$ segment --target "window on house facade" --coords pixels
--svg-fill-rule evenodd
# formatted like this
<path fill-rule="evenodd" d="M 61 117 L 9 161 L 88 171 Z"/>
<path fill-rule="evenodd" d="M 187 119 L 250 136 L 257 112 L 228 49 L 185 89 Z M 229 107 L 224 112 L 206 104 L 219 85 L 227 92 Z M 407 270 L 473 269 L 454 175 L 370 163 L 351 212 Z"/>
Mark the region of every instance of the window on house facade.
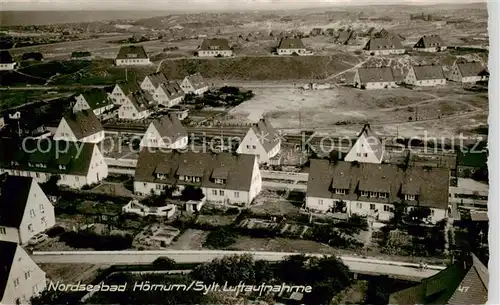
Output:
<path fill-rule="evenodd" d="M 357 157 L 361 157 L 361 153 L 357 153 L 357 155 L 356 153 Z"/>
<path fill-rule="evenodd" d="M 252 149 L 256 149 L 256 145 L 252 145 Z"/>
<path fill-rule="evenodd" d="M 364 157 L 368 157 L 368 154 L 366 153 L 363 154 Z"/>
<path fill-rule="evenodd" d="M 361 202 L 356 202 L 356 208 L 361 209 L 363 208 L 361 207 L 363 207 Z"/>
<path fill-rule="evenodd" d="M 46 222 L 46 218 L 45 217 L 41 217 L 41 222 L 45 224 Z"/>
<path fill-rule="evenodd" d="M 239 192 L 234 192 L 234 196 L 235 198 L 239 198 Z"/>
<path fill-rule="evenodd" d="M 323 205 L 323 200 L 322 199 L 318 199 L 318 205 Z"/>
<path fill-rule="evenodd" d="M 224 190 L 219 190 L 219 194 L 220 196 L 224 196 Z"/>
<path fill-rule="evenodd" d="M 387 193 L 382 193 L 384 192 L 378 194 L 379 199 L 380 198 L 387 198 Z"/>
<path fill-rule="evenodd" d="M 212 190 L 212 195 L 217 196 L 217 190 Z"/>
<path fill-rule="evenodd" d="M 31 209 L 29 213 L 30 213 L 30 217 L 33 218 L 36 216 L 34 209 Z"/>
<path fill-rule="evenodd" d="M 435 210 L 434 209 L 430 209 L 430 215 L 433 216 L 435 215 Z"/>
<path fill-rule="evenodd" d="M 344 189 L 335 189 L 335 193 L 338 194 L 346 195 L 344 194 L 346 194 L 346 190 Z"/>
<path fill-rule="evenodd" d="M 361 191 L 360 194 L 361 196 L 368 197 L 369 193 L 365 191 Z"/>
<path fill-rule="evenodd" d="M 13 280 L 14 287 L 18 287 L 20 283 L 19 280 L 19 278 L 17 278 Z"/>
<path fill-rule="evenodd" d="M 405 195 L 405 200 L 415 200 L 415 195 Z"/>
<path fill-rule="evenodd" d="M 375 204 L 370 204 L 370 210 L 375 210 Z"/>
<path fill-rule="evenodd" d="M 1 234 L 5 235 L 6 233 L 6 228 L 2 227 L 0 227 L 0 234 Z"/>
<path fill-rule="evenodd" d="M 384 211 L 386 212 L 390 212 L 391 211 L 391 207 L 388 205 L 384 205 Z"/>
<path fill-rule="evenodd" d="M 24 275 L 25 275 L 25 278 L 26 280 L 30 278 L 31 276 L 31 271 L 27 270 L 29 271 L 26 271 Z"/>
<path fill-rule="evenodd" d="M 33 225 L 31 224 L 28 225 L 28 230 L 31 232 L 35 231 L 33 229 Z"/>
<path fill-rule="evenodd" d="M 378 194 L 377 192 L 369 192 L 369 197 L 376 198 Z"/>

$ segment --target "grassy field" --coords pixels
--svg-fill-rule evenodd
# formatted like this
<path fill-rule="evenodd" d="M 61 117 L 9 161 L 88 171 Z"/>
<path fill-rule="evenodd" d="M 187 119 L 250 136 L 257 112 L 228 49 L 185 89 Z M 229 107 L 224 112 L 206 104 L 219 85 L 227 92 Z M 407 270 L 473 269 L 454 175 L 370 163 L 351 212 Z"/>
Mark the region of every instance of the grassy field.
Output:
<path fill-rule="evenodd" d="M 62 92 L 49 91 L 37 90 L 16 90 L 14 91 L 0 91 L 0 111 L 1 111 L 22 105 L 28 103 L 41 100 L 57 98 L 63 96 L 70 94 L 70 93 L 64 91 Z"/>

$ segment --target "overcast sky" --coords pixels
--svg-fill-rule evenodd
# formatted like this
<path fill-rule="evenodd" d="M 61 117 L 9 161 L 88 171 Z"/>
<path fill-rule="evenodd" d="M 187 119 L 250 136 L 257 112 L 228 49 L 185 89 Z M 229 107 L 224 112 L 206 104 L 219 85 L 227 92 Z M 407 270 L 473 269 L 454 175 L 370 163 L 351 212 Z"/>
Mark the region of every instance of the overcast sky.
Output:
<path fill-rule="evenodd" d="M 338 4 L 343 5 L 390 4 L 428 4 L 451 3 L 463 3 L 486 2 L 486 0 L 99 0 L 89 0 L 85 1 L 79 0 L 0 0 L 0 11 L 11 10 L 87 10 L 91 9 L 100 10 L 188 10 L 224 10 L 229 9 L 234 10 L 253 9 L 286 9 L 325 6 Z"/>

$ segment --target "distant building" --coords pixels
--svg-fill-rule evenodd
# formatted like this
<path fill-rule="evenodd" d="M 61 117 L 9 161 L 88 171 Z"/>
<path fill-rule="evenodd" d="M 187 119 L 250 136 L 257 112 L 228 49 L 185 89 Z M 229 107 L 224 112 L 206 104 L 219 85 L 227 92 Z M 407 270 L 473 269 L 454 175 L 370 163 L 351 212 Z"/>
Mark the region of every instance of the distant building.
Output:
<path fill-rule="evenodd" d="M 175 186 L 181 191 L 187 186 L 199 187 L 205 196 L 202 201 L 226 204 L 241 204 L 248 206 L 260 192 L 262 187 L 261 176 L 256 155 L 237 155 L 229 153 L 218 153 L 178 152 L 174 151 L 170 152 L 154 151 L 150 149 L 143 149 L 140 153 L 134 180 L 134 193 L 142 195 L 148 195 L 152 193 L 160 194 L 164 188 Z"/>
<path fill-rule="evenodd" d="M 144 80 L 143 80 L 140 84 L 141 89 L 148 92 L 149 94 L 154 95 L 157 88 L 162 84 L 168 83 L 169 81 L 165 74 L 162 72 L 156 72 L 145 76 Z"/>
<path fill-rule="evenodd" d="M 83 110 L 91 109 L 97 117 L 110 110 L 114 108 L 114 105 L 108 94 L 105 90 L 101 89 L 91 89 L 77 96 L 75 105 L 73 107 L 73 111 L 76 112 Z"/>
<path fill-rule="evenodd" d="M 93 143 L 98 143 L 104 140 L 105 134 L 103 127 L 97 117 L 92 111 L 89 109 L 67 114 L 62 118 L 54 135 L 54 140 L 60 140 L 76 142 Z"/>
<path fill-rule="evenodd" d="M 0 304 L 29 304 L 32 297 L 37 295 L 47 287 L 46 274 L 32 259 L 28 254 L 19 244 L 11 242 L 0 241 L 0 270 L 3 270 L 0 273 Z"/>
<path fill-rule="evenodd" d="M 9 70 L 14 70 L 15 68 L 16 63 L 9 52 L 7 51 L 0 51 L 0 71 Z"/>
<path fill-rule="evenodd" d="M 400 54 L 404 54 L 405 50 L 399 39 L 395 38 L 371 38 L 367 43 L 363 49 L 367 54 L 372 55 L 383 55 Z"/>
<path fill-rule="evenodd" d="M 143 46 L 135 46 L 125 46 L 121 47 L 118 54 L 116 58 L 116 66 L 141 65 L 147 65 L 151 64 L 149 57 L 145 51 Z"/>
<path fill-rule="evenodd" d="M 7 173 L 14 176 L 19 176 L 32 177 L 39 183 L 47 182 L 52 176 L 59 176 L 58 185 L 79 189 L 86 185 L 91 185 L 99 182 L 106 178 L 108 174 L 108 168 L 100 151 L 97 145 L 93 143 L 82 143 L 45 139 L 43 142 L 36 139 L 30 139 L 22 143 L 18 140 L 0 139 L 0 174 Z"/>
<path fill-rule="evenodd" d="M 312 211 L 325 212 L 331 212 L 341 208 L 339 212 L 350 216 L 354 214 L 365 216 L 371 216 L 382 221 L 389 221 L 394 215 L 395 204 L 408 204 L 407 211 L 416 208 L 428 208 L 430 212 L 427 221 L 435 223 L 447 217 L 448 213 L 448 193 L 450 173 L 447 168 L 429 168 L 411 167 L 404 169 L 392 164 L 381 164 L 323 160 L 313 159 L 310 163 L 309 177 L 306 196 L 306 207 Z"/>
<path fill-rule="evenodd" d="M 183 99 L 185 94 L 184 92 L 176 81 L 171 81 L 171 82 L 160 84 L 156 90 L 153 96 L 157 103 L 166 107 L 171 107 L 181 103 Z"/>
<path fill-rule="evenodd" d="M 29 60 L 37 61 L 41 61 L 43 60 L 43 56 L 42 53 L 38 52 L 27 52 L 29 53 L 24 53 L 21 58 L 22 58 L 23 61 L 31 61 Z"/>
<path fill-rule="evenodd" d="M 281 39 L 279 46 L 277 47 L 277 51 L 278 55 L 290 55 L 294 54 L 299 55 L 306 55 L 307 51 L 301 39 L 297 38 L 286 38 L 286 37 Z"/>
<path fill-rule="evenodd" d="M 339 44 L 346 45 L 352 40 L 356 37 L 356 35 L 354 31 L 346 30 L 348 31 L 341 31 L 335 41 L 335 42 Z"/>
<path fill-rule="evenodd" d="M 323 31 L 321 28 L 313 28 L 310 33 L 311 36 L 317 36 L 322 35 Z"/>
<path fill-rule="evenodd" d="M 109 96 L 113 103 L 117 105 L 121 105 L 124 101 L 125 103 L 126 98 L 129 94 L 134 92 L 141 91 L 141 89 L 138 83 L 134 82 L 129 82 L 119 81 L 115 86 Z"/>
<path fill-rule="evenodd" d="M 147 92 L 142 91 L 138 91 L 129 94 L 119 109 L 119 119 L 135 120 L 144 119 L 149 117 L 154 107 L 156 106 L 153 97 Z"/>
<path fill-rule="evenodd" d="M 371 129 L 369 124 L 365 124 L 361 132 L 359 133 L 356 141 L 344 159 L 345 161 L 349 162 L 372 163 L 381 164 L 383 160 L 385 149 L 379 138 Z"/>
<path fill-rule="evenodd" d="M 152 147 L 170 149 L 182 149 L 186 147 L 188 143 L 188 133 L 177 117 L 173 115 L 168 115 L 151 122 L 140 143 L 140 147 Z"/>
<path fill-rule="evenodd" d="M 446 84 L 446 78 L 443 71 L 442 66 L 438 65 L 412 65 L 409 71 L 405 78 L 405 83 L 416 86 L 431 86 L 442 85 Z"/>
<path fill-rule="evenodd" d="M 185 107 L 179 107 L 179 105 L 177 106 L 175 106 L 168 109 L 168 113 L 169 115 L 173 115 L 175 116 L 181 121 L 187 118 L 189 114 L 189 109 Z"/>
<path fill-rule="evenodd" d="M 198 49 L 198 57 L 228 57 L 233 56 L 233 51 L 229 45 L 228 39 L 216 38 L 211 39 L 204 39 L 202 43 Z"/>
<path fill-rule="evenodd" d="M 34 236 L 47 230 L 55 225 L 54 207 L 36 181 L 32 177 L 7 176 L 4 182 L 0 182 L 0 240 L 18 243 L 25 244 Z"/>
<path fill-rule="evenodd" d="M 192 93 L 196 95 L 198 95 L 202 94 L 207 91 L 208 91 L 209 87 L 207 83 L 205 81 L 202 75 L 198 72 L 196 73 L 185 77 L 180 86 L 182 86 L 181 87 L 185 93 Z"/>
<path fill-rule="evenodd" d="M 488 155 L 488 151 L 480 152 L 479 151 L 465 152 L 459 150 L 457 153 L 457 177 L 466 178 L 472 178 L 476 171 L 487 168 Z"/>
<path fill-rule="evenodd" d="M 81 52 L 72 52 L 71 56 L 71 60 L 89 61 L 93 60 L 93 56 L 92 56 L 91 52 L 85 51 Z"/>
<path fill-rule="evenodd" d="M 441 38 L 440 36 L 436 35 L 424 35 L 424 36 L 420 38 L 413 48 L 416 50 L 420 51 L 429 52 L 437 52 L 446 50 L 446 46 L 444 42 Z"/>
<path fill-rule="evenodd" d="M 396 87 L 396 82 L 393 73 L 392 69 L 389 67 L 365 67 L 363 68 L 359 68 L 356 72 L 353 82 L 354 87 L 364 89 L 374 89 L 391 88 Z"/>
<path fill-rule="evenodd" d="M 237 154 L 250 154 L 257 155 L 258 161 L 260 163 L 267 163 L 280 152 L 281 146 L 281 139 L 278 133 L 267 119 L 261 119 L 259 122 L 250 128 L 237 149 Z"/>
<path fill-rule="evenodd" d="M 489 75 L 487 71 L 480 62 L 456 62 L 453 66 L 449 77 L 452 81 L 464 83 L 474 83 L 480 81 L 484 81 L 488 79 Z"/>

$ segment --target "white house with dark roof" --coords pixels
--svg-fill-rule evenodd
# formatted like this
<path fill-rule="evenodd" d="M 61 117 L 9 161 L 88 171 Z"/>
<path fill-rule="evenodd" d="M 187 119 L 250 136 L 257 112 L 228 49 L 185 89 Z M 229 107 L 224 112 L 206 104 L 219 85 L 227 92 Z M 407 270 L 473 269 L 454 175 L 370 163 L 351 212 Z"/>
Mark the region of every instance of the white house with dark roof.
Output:
<path fill-rule="evenodd" d="M 354 87 L 362 89 L 375 89 L 392 88 L 397 87 L 393 72 L 390 67 L 363 67 L 365 68 L 360 68 L 356 71 L 353 82 Z"/>
<path fill-rule="evenodd" d="M 147 65 L 151 64 L 149 57 L 145 51 L 143 46 L 129 45 L 131 46 L 125 46 L 121 47 L 115 61 L 117 66 L 126 66 L 143 65 Z"/>
<path fill-rule="evenodd" d="M 10 305 L 17 304 L 29 304 L 32 297 L 37 295 L 47 287 L 46 279 L 47 280 L 45 272 L 34 262 L 28 254 L 19 244 L 11 242 L 0 241 L 0 274 L 0 304 Z"/>
<path fill-rule="evenodd" d="M 280 152 L 281 146 L 281 139 L 278 133 L 267 119 L 261 119 L 258 123 L 251 127 L 247 132 L 236 151 L 239 154 L 249 154 L 256 155 L 259 163 L 267 163 Z"/>
<path fill-rule="evenodd" d="M 446 84 L 446 79 L 441 65 L 414 65 L 410 67 L 410 68 L 405 78 L 405 83 L 410 85 L 419 86 L 433 86 L 442 85 Z"/>
<path fill-rule="evenodd" d="M 157 103 L 166 107 L 171 107 L 181 103 L 183 99 L 185 94 L 184 92 L 176 81 L 171 81 L 171 82 L 160 84 L 154 93 L 153 97 Z"/>
<path fill-rule="evenodd" d="M 105 90 L 97 88 L 86 91 L 75 98 L 76 101 L 73 107 L 73 111 L 76 112 L 83 110 L 92 109 L 96 116 L 102 115 L 106 112 L 112 110 L 114 107 L 113 103 L 108 94 Z"/>
<path fill-rule="evenodd" d="M 429 208 L 430 214 L 428 221 L 434 223 L 446 218 L 448 214 L 448 193 L 450 173 L 448 168 L 434 168 L 412 167 L 405 169 L 393 164 L 382 164 L 321 160 L 313 159 L 310 166 L 306 197 L 306 208 L 312 211 L 323 212 L 335 211 L 337 207 L 345 206 L 345 210 L 339 212 L 349 215 L 356 214 L 366 216 L 371 216 L 382 221 L 388 221 L 393 217 L 395 204 L 407 204 L 408 209 L 419 208 Z"/>
<path fill-rule="evenodd" d="M 168 149 L 182 149 L 186 147 L 188 143 L 188 134 L 186 130 L 179 120 L 176 115 L 169 115 L 155 120 L 151 122 L 140 143 L 140 147 L 152 147 Z"/>
<path fill-rule="evenodd" d="M 135 92 L 140 91 L 141 89 L 138 83 L 134 82 L 127 82 L 121 81 L 116 84 L 115 85 L 112 91 L 109 95 L 109 97 L 113 102 L 116 105 L 121 105 L 129 94 Z"/>
<path fill-rule="evenodd" d="M 383 160 L 385 149 L 379 138 L 371 129 L 369 124 L 365 124 L 361 132 L 359 133 L 356 141 L 348 153 L 345 157 L 344 160 L 348 162 L 352 162 L 356 161 L 362 163 L 370 163 L 381 164 Z"/>
<path fill-rule="evenodd" d="M 138 91 L 129 94 L 119 109 L 119 113 L 118 117 L 121 119 L 132 120 L 138 120 L 146 118 L 150 116 L 155 104 L 153 97 L 147 92 L 142 91 Z"/>
<path fill-rule="evenodd" d="M 228 57 L 233 56 L 233 51 L 229 44 L 229 42 L 227 39 L 219 38 L 214 38 L 210 39 L 204 39 L 199 47 L 197 52 L 199 57 Z"/>
<path fill-rule="evenodd" d="M 456 82 L 467 83 L 474 83 L 480 81 L 484 81 L 488 79 L 489 75 L 488 71 L 486 70 L 480 62 L 455 62 L 451 70 L 449 75 L 449 79 Z"/>
<path fill-rule="evenodd" d="M 0 71 L 5 71 L 14 70 L 16 65 L 16 63 L 11 55 L 8 51 L 0 51 Z"/>
<path fill-rule="evenodd" d="M 414 50 L 426 52 L 437 52 L 446 50 L 447 48 L 444 42 L 439 35 L 425 35 L 424 36 L 420 38 L 414 46 Z"/>
<path fill-rule="evenodd" d="M 386 55 L 403 54 L 405 53 L 405 49 L 399 39 L 392 37 L 385 38 L 371 38 L 367 43 L 363 49 L 366 54 L 373 55 Z"/>
<path fill-rule="evenodd" d="M 144 80 L 140 83 L 140 88 L 145 91 L 152 95 L 154 95 L 157 88 L 162 84 L 168 83 L 169 81 L 165 74 L 162 72 L 156 72 L 145 76 Z"/>
<path fill-rule="evenodd" d="M 181 83 L 180 86 L 185 93 L 192 93 L 196 95 L 198 95 L 202 94 L 207 91 L 208 91 L 209 87 L 200 73 L 201 72 L 196 73 L 185 77 Z"/>
<path fill-rule="evenodd" d="M 184 152 L 173 151 L 169 152 L 156 151 L 145 148 L 140 152 L 134 179 L 134 193 L 141 195 L 148 195 L 153 192 L 159 195 L 167 187 L 177 186 L 180 191 L 189 185 L 201 189 L 205 196 L 203 200 L 209 202 L 227 204 L 235 204 L 248 206 L 262 189 L 262 181 L 256 155 L 238 155 L 230 153 L 196 153 L 192 151 Z"/>
<path fill-rule="evenodd" d="M 92 110 L 89 109 L 67 114 L 62 118 L 54 135 L 54 140 L 60 140 L 76 142 L 99 143 L 104 139 L 105 135 L 104 128 Z"/>
<path fill-rule="evenodd" d="M 77 189 L 100 182 L 108 176 L 108 168 L 100 151 L 97 145 L 93 143 L 58 141 L 47 138 L 42 141 L 38 139 L 31 139 L 27 140 L 22 143 L 18 140 L 10 139 L 0 139 L 0 174 L 8 173 L 8 175 L 30 177 L 34 178 L 36 182 L 41 183 L 47 182 L 53 176 L 60 177 L 57 181 L 58 185 Z"/>
<path fill-rule="evenodd" d="M 53 205 L 35 180 L 31 177 L 7 176 L 4 182 L 0 181 L 0 240 L 25 244 L 35 235 L 45 231 L 55 225 L 55 218 Z"/>
<path fill-rule="evenodd" d="M 313 53 L 307 51 L 301 39 L 299 38 L 291 38 L 285 37 L 280 40 L 280 41 L 279 45 L 276 50 L 278 55 L 290 55 L 294 54 L 301 55 L 310 55 Z"/>

